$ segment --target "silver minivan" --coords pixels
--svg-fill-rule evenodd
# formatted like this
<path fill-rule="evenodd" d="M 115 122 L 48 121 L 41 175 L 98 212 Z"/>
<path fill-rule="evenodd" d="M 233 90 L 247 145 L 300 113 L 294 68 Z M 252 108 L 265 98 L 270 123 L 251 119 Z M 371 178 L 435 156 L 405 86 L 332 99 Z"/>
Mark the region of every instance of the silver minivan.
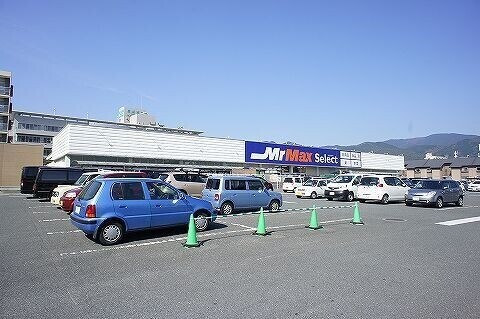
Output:
<path fill-rule="evenodd" d="M 202 199 L 209 201 L 217 211 L 223 214 L 230 214 L 235 211 L 240 210 L 247 210 L 265 208 L 271 211 L 277 211 L 282 205 L 282 196 L 280 193 L 268 190 L 258 178 L 249 176 L 221 175 L 213 175 L 208 178 L 206 184 L 205 188 L 202 193 Z"/>

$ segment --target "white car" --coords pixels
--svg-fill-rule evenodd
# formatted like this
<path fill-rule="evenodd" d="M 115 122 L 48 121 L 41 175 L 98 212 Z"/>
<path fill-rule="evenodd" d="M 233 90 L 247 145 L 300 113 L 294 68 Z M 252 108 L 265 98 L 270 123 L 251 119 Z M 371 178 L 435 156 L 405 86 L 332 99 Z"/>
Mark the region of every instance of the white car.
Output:
<path fill-rule="evenodd" d="M 324 196 L 325 188 L 326 190 L 327 181 L 322 179 L 311 179 L 305 182 L 304 182 L 302 186 L 297 187 L 295 191 L 295 195 L 299 198 L 304 197 L 309 197 L 313 199 L 314 199 L 320 196 Z"/>
<path fill-rule="evenodd" d="M 295 192 L 296 188 L 301 187 L 304 181 L 305 181 L 304 177 L 285 177 L 284 182 L 283 180 L 282 188 L 284 192 Z"/>
<path fill-rule="evenodd" d="M 368 200 L 378 201 L 386 205 L 390 201 L 405 201 L 405 195 L 410 188 L 402 181 L 397 177 L 393 176 L 373 175 L 364 176 L 361 180 L 357 190 L 357 196 L 360 202 L 364 202 Z"/>
<path fill-rule="evenodd" d="M 476 180 L 478 181 L 474 181 L 470 183 L 469 183 L 467 187 L 468 191 L 480 191 L 480 181 Z"/>

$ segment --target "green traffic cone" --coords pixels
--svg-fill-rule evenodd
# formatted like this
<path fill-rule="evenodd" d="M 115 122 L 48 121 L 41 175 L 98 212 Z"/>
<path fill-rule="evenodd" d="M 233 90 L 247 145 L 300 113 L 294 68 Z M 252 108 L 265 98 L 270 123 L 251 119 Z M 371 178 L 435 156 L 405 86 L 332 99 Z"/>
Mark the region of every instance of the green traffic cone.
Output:
<path fill-rule="evenodd" d="M 313 230 L 315 230 L 319 229 L 324 228 L 318 224 L 317 214 L 315 205 L 313 205 L 311 213 L 310 223 L 309 226 L 307 226 L 305 227 Z"/>
<path fill-rule="evenodd" d="M 263 210 L 263 208 L 260 208 L 260 213 L 258 221 L 257 229 L 255 233 L 253 234 L 263 236 L 267 235 L 267 233 L 265 223 L 265 218 Z"/>
<path fill-rule="evenodd" d="M 358 207 L 358 202 L 355 203 L 354 211 L 354 215 L 352 220 L 351 223 L 355 225 L 363 225 L 364 223 L 360 217 L 360 213 Z"/>
<path fill-rule="evenodd" d="M 196 229 L 193 214 L 191 214 L 190 217 L 188 229 L 187 240 L 183 245 L 185 247 L 199 247 L 200 245 L 197 240 Z"/>

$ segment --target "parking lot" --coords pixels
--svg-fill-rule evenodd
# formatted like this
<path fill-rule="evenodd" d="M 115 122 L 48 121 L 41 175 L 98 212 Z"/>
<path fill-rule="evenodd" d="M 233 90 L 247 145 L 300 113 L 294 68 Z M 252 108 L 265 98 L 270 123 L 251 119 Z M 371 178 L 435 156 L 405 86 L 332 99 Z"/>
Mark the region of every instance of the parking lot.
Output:
<path fill-rule="evenodd" d="M 14 192 L 0 192 L 0 227 L 2 271 L 1 292 L 1 318 L 47 317 L 52 318 L 74 317 L 203 318 L 334 318 L 413 318 L 478 318 L 480 289 L 479 222 L 452 223 L 448 226 L 437 223 L 480 216 L 480 193 L 467 193 L 464 207 L 448 206 L 441 209 L 426 207 L 406 207 L 402 202 L 383 205 L 372 203 L 358 204 L 365 225 L 351 225 L 353 210 L 350 203 L 320 199 L 298 199 L 292 194 L 283 194 L 284 208 L 334 207 L 317 210 L 319 222 L 325 227 L 319 230 L 305 229 L 310 220 L 310 209 L 266 214 L 268 237 L 253 236 L 259 215 L 244 215 L 217 219 L 213 229 L 197 234 L 202 246 L 198 248 L 185 248 L 181 245 L 186 239 L 186 227 L 129 234 L 123 244 L 107 247 L 95 243 L 71 225 L 67 214 L 49 203 Z"/>

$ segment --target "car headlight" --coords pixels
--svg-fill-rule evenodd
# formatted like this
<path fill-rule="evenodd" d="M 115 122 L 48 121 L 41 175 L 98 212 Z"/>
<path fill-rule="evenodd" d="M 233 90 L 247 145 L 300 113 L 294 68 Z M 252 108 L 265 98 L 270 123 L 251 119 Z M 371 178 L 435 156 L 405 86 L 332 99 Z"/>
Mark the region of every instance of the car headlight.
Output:
<path fill-rule="evenodd" d="M 74 192 L 67 192 L 64 196 L 64 197 L 69 198 L 74 198 L 78 195 Z"/>
<path fill-rule="evenodd" d="M 431 192 L 427 193 L 427 197 L 432 197 L 437 193 L 434 191 L 429 191 Z"/>

